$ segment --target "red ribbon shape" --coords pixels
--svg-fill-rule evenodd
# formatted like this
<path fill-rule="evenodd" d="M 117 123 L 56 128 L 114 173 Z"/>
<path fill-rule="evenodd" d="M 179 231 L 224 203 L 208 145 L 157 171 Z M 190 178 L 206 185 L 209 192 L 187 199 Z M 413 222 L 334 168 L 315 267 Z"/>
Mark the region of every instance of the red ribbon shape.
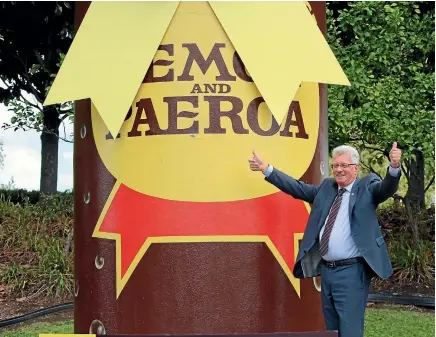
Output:
<path fill-rule="evenodd" d="M 268 236 L 292 272 L 294 264 L 294 233 L 303 233 L 308 219 L 308 212 L 303 202 L 281 192 L 270 195 L 247 200 L 219 202 L 192 202 L 167 200 L 146 195 L 135 191 L 126 186 L 121 184 L 110 205 L 100 227 L 98 232 L 115 233 L 121 234 L 121 277 L 123 277 L 142 246 L 149 237 L 181 236 L 264 235 Z"/>

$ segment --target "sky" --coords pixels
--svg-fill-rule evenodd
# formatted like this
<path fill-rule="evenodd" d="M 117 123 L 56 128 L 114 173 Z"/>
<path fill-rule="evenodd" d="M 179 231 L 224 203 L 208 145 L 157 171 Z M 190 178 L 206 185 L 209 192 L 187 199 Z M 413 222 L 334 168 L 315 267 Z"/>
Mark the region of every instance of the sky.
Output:
<path fill-rule="evenodd" d="M 6 184 L 13 178 L 16 188 L 22 188 L 30 190 L 39 190 L 40 181 L 41 153 L 41 148 L 40 133 L 33 130 L 27 131 L 18 130 L 14 132 L 13 129 L 6 130 L 0 129 L 0 140 L 3 144 L 4 166 L 0 170 L 0 184 Z M 58 191 L 72 190 L 73 186 L 73 144 L 60 140 L 59 142 L 58 165 Z M 9 112 L 5 105 L 0 104 L 0 127 L 6 122 L 10 122 L 13 113 Z M 65 126 L 67 136 L 73 132 L 73 125 L 69 124 Z M 60 128 L 61 135 L 63 135 L 63 127 Z"/>

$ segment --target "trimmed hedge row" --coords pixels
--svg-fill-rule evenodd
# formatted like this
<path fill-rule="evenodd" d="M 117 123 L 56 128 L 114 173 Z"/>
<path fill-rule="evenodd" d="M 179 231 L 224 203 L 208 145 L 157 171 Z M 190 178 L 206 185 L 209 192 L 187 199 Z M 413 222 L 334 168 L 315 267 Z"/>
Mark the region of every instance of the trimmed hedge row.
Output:
<path fill-rule="evenodd" d="M 41 193 L 36 190 L 29 191 L 25 189 L 0 189 L 0 201 L 8 201 L 12 203 L 22 205 L 27 204 L 31 204 L 33 205 L 38 204 L 41 199 Z M 59 192 L 49 197 L 56 198 L 61 198 L 72 199 L 72 195 L 73 195 L 72 191 L 67 191 L 65 192 Z"/>

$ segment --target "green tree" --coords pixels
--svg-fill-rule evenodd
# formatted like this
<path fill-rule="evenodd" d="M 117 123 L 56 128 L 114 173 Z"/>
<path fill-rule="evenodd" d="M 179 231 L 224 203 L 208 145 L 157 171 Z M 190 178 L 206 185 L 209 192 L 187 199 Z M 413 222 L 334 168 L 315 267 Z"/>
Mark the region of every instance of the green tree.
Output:
<path fill-rule="evenodd" d="M 47 194 L 57 192 L 59 128 L 64 120 L 71 116 L 71 104 L 42 107 L 48 88 L 51 84 L 55 75 L 58 71 L 62 55 L 66 53 L 72 41 L 73 21 L 73 12 L 72 5 L 68 2 L 0 2 L 0 101 L 10 108 L 14 113 L 10 123 L 5 123 L 2 127 L 26 130 L 32 128 L 41 132 L 41 164 L 40 191 Z"/>
<path fill-rule="evenodd" d="M 333 86 L 329 89 L 329 127 L 330 147 L 343 143 L 352 143 L 362 150 L 370 150 L 372 154 L 371 161 L 363 163 L 371 169 L 375 163 L 387 158 L 393 141 L 397 140 L 403 151 L 402 171 L 407 180 L 408 188 L 404 201 L 412 209 L 418 210 L 424 207 L 425 193 L 434 182 L 434 134 L 435 130 L 434 115 L 434 93 L 435 87 L 434 76 L 435 64 L 434 60 L 435 20 L 434 2 L 369 2 L 327 3 L 327 13 L 328 41 L 351 83 L 351 87 Z"/>

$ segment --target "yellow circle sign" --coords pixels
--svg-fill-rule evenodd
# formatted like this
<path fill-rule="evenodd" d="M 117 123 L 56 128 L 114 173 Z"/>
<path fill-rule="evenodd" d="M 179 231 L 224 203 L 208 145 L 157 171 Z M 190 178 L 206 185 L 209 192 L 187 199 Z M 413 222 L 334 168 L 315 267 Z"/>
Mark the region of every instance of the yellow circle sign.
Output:
<path fill-rule="evenodd" d="M 252 80 L 208 4 L 201 2 L 181 2 L 128 114 L 117 138 L 110 137 L 107 128 L 96 110 L 92 107 L 93 130 L 98 152 L 109 171 L 122 183 L 141 193 L 170 200 L 205 202 L 242 200 L 271 194 L 277 190 L 271 185 L 264 183 L 257 173 L 249 171 L 247 160 L 255 148 L 261 157 L 278 168 L 298 178 L 306 171 L 312 160 L 318 139 L 319 115 L 319 91 L 317 83 L 302 83 L 283 121 L 275 121 Z M 287 62 L 278 55 L 276 60 L 265 60 L 265 68 L 272 62 Z"/>

